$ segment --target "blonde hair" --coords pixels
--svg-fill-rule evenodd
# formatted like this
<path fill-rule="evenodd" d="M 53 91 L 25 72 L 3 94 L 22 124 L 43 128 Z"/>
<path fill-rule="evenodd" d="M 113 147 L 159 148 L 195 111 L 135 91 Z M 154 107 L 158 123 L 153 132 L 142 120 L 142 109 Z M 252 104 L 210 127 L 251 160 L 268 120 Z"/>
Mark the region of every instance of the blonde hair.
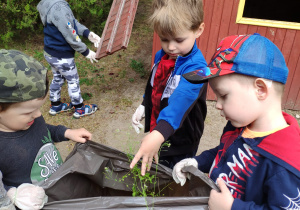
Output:
<path fill-rule="evenodd" d="M 153 0 L 153 13 L 148 20 L 154 29 L 156 33 L 160 36 L 171 36 L 173 37 L 182 32 L 186 30 L 196 31 L 203 22 L 203 0 Z"/>

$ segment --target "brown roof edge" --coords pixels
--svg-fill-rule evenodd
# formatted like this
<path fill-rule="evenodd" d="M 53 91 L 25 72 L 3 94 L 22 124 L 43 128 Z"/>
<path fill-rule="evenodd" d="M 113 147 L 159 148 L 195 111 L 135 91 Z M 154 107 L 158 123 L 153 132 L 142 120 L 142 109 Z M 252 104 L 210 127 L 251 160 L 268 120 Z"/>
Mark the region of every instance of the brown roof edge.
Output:
<path fill-rule="evenodd" d="M 139 0 L 114 0 L 111 7 L 101 38 L 99 46 L 96 52 L 96 57 L 98 60 L 101 58 L 111 54 L 122 49 L 126 49 L 128 45 L 131 34 L 133 24 Z"/>

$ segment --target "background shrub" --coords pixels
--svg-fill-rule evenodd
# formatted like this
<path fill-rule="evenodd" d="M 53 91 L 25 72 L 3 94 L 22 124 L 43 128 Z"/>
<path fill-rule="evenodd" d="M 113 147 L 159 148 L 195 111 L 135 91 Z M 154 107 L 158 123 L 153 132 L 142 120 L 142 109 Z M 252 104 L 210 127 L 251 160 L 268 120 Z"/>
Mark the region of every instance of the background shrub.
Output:
<path fill-rule="evenodd" d="M 0 38 L 2 44 L 7 45 L 11 41 L 19 39 L 26 40 L 26 38 L 35 34 L 42 34 L 43 25 L 40 20 L 39 14 L 36 7 L 40 0 L 2 0 L 0 4 L 0 18 L 2 27 L 0 27 Z M 105 24 L 105 22 L 109 13 L 112 2 L 112 0 L 68 0 L 71 8 L 77 20 L 89 28 L 89 29 L 95 31 L 100 37 Z"/>

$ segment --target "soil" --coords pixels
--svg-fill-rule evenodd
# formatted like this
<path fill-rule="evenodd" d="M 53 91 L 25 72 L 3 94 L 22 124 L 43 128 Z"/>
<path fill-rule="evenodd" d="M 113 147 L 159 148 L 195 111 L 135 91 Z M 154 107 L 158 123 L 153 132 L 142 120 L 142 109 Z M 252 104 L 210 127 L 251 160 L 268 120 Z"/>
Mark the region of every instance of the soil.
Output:
<path fill-rule="evenodd" d="M 63 113 L 53 117 L 48 114 L 50 102 L 46 102 L 42 109 L 46 122 L 56 125 L 61 124 L 71 128 L 79 128 L 83 127 L 90 131 L 93 135 L 92 140 L 99 143 L 115 148 L 121 151 L 128 152 L 135 154 L 139 148 L 141 140 L 146 134 L 142 132 L 138 135 L 131 126 L 131 117 L 135 110 L 142 101 L 144 90 L 151 67 L 152 43 L 153 33 L 146 21 L 146 19 L 150 13 L 151 1 L 145 0 L 140 0 L 135 19 L 129 44 L 126 50 L 120 51 L 112 55 L 102 58 L 98 63 L 94 64 L 95 69 L 104 69 L 102 73 L 104 78 L 103 83 L 98 83 L 90 86 L 86 85 L 81 85 L 81 92 L 92 94 L 92 98 L 85 102 L 90 103 L 94 103 L 98 105 L 99 109 L 95 114 L 79 119 L 72 119 L 72 112 Z M 206 116 L 204 133 L 201 139 L 198 151 L 198 155 L 204 150 L 212 148 L 218 145 L 221 134 L 226 121 L 214 107 L 215 101 L 207 101 L 208 112 Z M 56 144 L 64 160 L 73 148 L 75 143 L 72 141 L 68 141 Z M 129 64 L 132 59 L 142 62 L 147 73 L 144 77 L 131 69 Z M 68 101 L 67 87 L 63 86 L 62 95 Z M 294 116 L 300 115 L 300 112 L 295 111 L 285 110 Z M 298 123 L 300 124 L 299 118 Z"/>

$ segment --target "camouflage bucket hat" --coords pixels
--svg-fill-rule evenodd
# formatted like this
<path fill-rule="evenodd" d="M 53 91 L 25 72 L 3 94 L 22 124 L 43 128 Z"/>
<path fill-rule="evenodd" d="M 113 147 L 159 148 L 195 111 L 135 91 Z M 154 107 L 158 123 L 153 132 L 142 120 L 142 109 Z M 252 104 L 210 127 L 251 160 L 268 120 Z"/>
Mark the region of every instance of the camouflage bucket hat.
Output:
<path fill-rule="evenodd" d="M 32 57 L 25 54 L 19 51 L 15 50 L 10 50 L 0 49 L 0 102 L 10 103 L 15 102 L 21 102 L 43 97 L 45 96 L 46 86 L 46 77 L 47 69 L 39 62 Z"/>

